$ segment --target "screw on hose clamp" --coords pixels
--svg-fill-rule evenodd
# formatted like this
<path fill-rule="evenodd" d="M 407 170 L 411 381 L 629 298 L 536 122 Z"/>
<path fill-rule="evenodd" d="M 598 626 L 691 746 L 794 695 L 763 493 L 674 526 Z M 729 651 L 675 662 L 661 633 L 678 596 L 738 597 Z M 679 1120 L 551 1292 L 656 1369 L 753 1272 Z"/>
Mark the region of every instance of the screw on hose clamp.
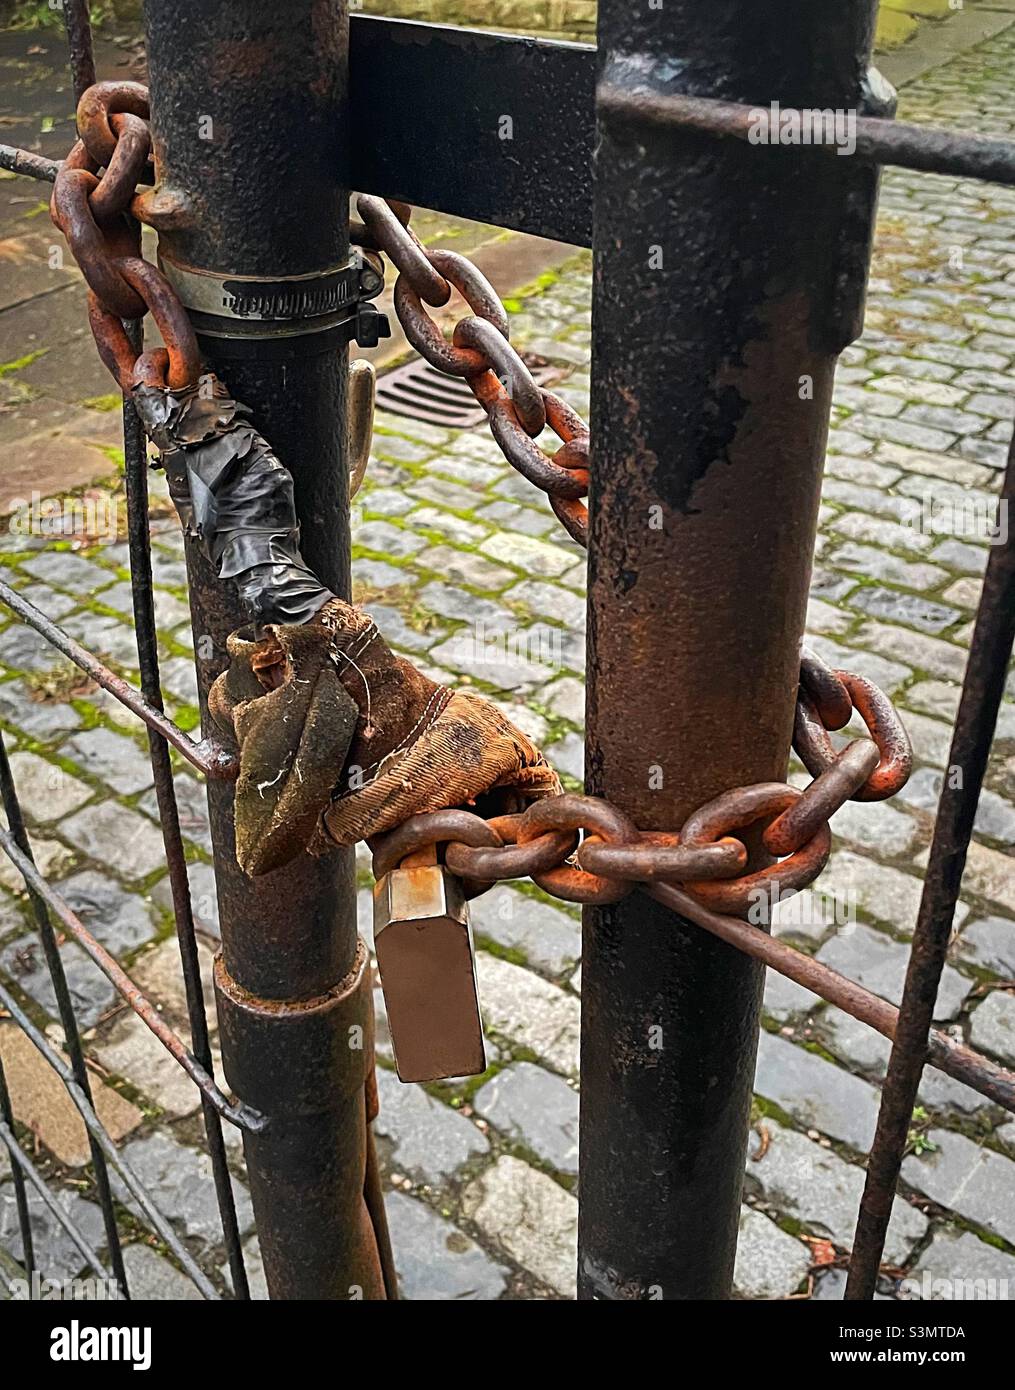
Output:
<path fill-rule="evenodd" d="M 353 341 L 364 347 L 375 346 L 380 338 L 391 336 L 387 318 L 368 302 L 383 290 L 383 276 L 374 261 L 354 247 L 345 263 L 308 274 L 278 277 L 225 274 L 200 269 L 172 259 L 160 247 L 159 264 L 168 281 L 188 311 L 197 334 L 215 339 L 216 346 L 258 344 L 260 351 L 268 339 L 294 351 L 319 349 Z"/>

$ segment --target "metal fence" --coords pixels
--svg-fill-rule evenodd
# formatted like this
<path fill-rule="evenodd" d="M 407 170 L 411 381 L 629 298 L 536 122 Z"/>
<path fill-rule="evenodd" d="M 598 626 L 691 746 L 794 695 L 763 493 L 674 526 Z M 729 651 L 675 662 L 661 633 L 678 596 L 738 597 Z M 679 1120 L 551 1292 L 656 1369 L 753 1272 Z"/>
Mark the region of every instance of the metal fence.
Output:
<path fill-rule="evenodd" d="M 96 1275 L 113 1276 L 129 1297 L 110 1176 L 115 1170 L 157 1235 L 206 1299 L 219 1294 L 121 1155 L 95 1112 L 82 1043 L 57 944 L 56 927 L 77 942 L 198 1087 L 235 1297 L 249 1297 L 223 1138 L 223 1119 L 248 1135 L 263 1134 L 272 1119 L 250 1105 L 229 1100 L 214 1080 L 189 889 L 169 749 L 173 749 L 212 781 L 236 776 L 232 755 L 209 739 L 196 741 L 167 718 L 162 705 L 149 547 L 145 437 L 129 398 L 123 414 L 132 592 L 141 684 L 138 690 L 112 672 L 7 585 L 0 582 L 0 601 L 146 724 L 186 988 L 193 1048 L 189 1049 L 35 867 L 6 752 L 0 741 L 0 789 L 7 819 L 0 846 L 24 878 L 56 998 L 68 1059 L 64 1060 L 7 987 L 0 986 L 0 1003 L 62 1080 L 87 1129 L 107 1248 L 106 1263 L 52 1195 L 38 1166 L 19 1141 L 0 1063 L 0 1137 L 10 1153 L 26 1274 L 34 1269 L 29 1195 L 34 1190 Z M 846 1297 L 871 1299 L 922 1068 L 929 1062 L 1015 1112 L 1015 1075 L 945 1035 L 931 1032 L 932 1015 L 1015 631 L 1015 538 L 1007 534 L 991 546 L 949 758 L 965 774 L 958 784 L 945 778 L 901 1005 L 898 1010 L 745 922 L 705 910 L 676 888 L 660 886 L 652 893 L 666 909 L 864 1020 L 893 1041 L 851 1263 Z M 594 49 L 448 31 L 431 31 L 428 56 L 439 74 L 427 80 L 437 121 L 465 71 L 487 75 L 491 110 L 507 84 L 520 80 L 551 115 L 550 142 L 559 137 L 552 160 L 546 157 L 546 131 L 530 149 L 524 207 L 502 181 L 495 186 L 480 168 L 472 185 L 444 185 L 453 159 L 427 163 L 408 100 L 383 99 L 402 81 L 409 92 L 424 79 L 401 45 L 388 42 L 391 21 L 353 19 L 353 106 L 360 83 L 373 83 L 371 103 L 381 127 L 352 173 L 359 186 L 530 231 L 590 241 L 592 197 L 581 183 L 561 198 L 559 168 L 585 170 L 593 121 Z M 1015 148 L 1002 142 L 860 117 L 856 156 L 866 167 L 887 164 L 1015 184 Z M 648 94 L 602 78 L 597 95 L 600 118 L 615 127 L 632 122 L 640 132 L 692 130 L 721 141 L 745 139 L 752 107 L 703 97 Z M 86 0 L 64 0 L 76 96 L 94 82 Z M 59 166 L 30 152 L 0 147 L 0 166 L 50 181 Z M 999 495 L 1003 507 L 1015 500 L 1015 444 Z M 463 139 L 461 125 L 448 136 L 452 144 Z M 429 26 L 399 25 L 403 35 Z M 376 1197 L 376 1161 L 369 1162 Z"/>

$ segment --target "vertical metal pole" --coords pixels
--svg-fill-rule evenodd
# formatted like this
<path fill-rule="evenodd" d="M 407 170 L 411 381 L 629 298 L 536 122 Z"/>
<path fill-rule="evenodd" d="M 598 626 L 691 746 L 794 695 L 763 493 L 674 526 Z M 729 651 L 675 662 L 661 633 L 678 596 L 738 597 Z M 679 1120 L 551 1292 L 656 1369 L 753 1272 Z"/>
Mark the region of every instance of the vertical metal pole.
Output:
<path fill-rule="evenodd" d="M 237 1094 L 271 1116 L 266 1134 L 245 1137 L 245 1150 L 268 1285 L 272 1298 L 384 1298 L 377 1242 L 364 1198 L 367 1140 L 363 1079 L 370 1048 L 370 999 L 357 940 L 353 851 L 301 859 L 256 881 L 243 876 L 235 861 L 230 786 L 208 786 L 223 945 L 215 974 L 226 1075 Z M 238 0 L 210 6 L 203 0 L 145 0 L 153 130 L 159 184 L 150 209 L 166 255 L 193 270 L 278 281 L 319 272 L 342 263 L 348 252 L 347 14 L 345 0 Z M 216 336 L 201 339 L 205 355 L 293 474 L 304 556 L 334 593 L 348 595 L 350 580 L 348 477 L 345 447 L 347 352 L 322 333 L 297 340 L 253 339 L 238 346 Z M 196 544 L 187 544 L 200 698 L 227 662 L 224 639 L 245 620 L 230 586 L 219 582 Z"/>
<path fill-rule="evenodd" d="M 848 159 L 800 149 L 774 149 L 659 127 L 599 107 L 594 205 L 593 381 L 587 783 L 647 828 L 678 828 L 689 811 L 723 790 L 785 775 L 836 354 L 858 333 L 876 176 Z M 636 892 L 614 907 L 586 909 L 584 919 L 579 1297 L 590 1299 L 720 1299 L 730 1296 L 764 971 L 747 958 Z M 834 0 L 669 0 L 659 8 L 600 0 L 599 81 L 630 92 L 675 93 L 788 107 L 857 108 L 872 32 L 875 0 L 843 5 Z"/>
<path fill-rule="evenodd" d="M 1015 437 L 1000 491 L 996 542 L 991 546 L 947 766 L 961 770 L 961 779 L 947 778 L 941 792 L 928 865 L 906 975 L 897 1028 L 882 1093 L 875 1136 L 871 1146 L 844 1298 L 850 1301 L 873 1299 L 900 1172 L 925 1061 L 941 976 L 944 968 L 976 812 L 988 764 L 1015 635 L 1015 539 L 1009 531 L 1009 514 L 1015 502 Z"/>

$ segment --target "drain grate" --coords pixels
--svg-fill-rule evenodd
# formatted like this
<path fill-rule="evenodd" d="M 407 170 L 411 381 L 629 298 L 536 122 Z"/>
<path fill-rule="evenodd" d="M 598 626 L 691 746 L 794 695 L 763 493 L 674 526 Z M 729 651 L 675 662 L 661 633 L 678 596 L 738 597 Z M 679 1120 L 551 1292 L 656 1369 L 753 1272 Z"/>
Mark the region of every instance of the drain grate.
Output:
<path fill-rule="evenodd" d="M 411 361 L 381 376 L 376 385 L 376 406 L 391 413 L 441 426 L 464 429 L 472 428 L 486 421 L 486 413 L 473 395 L 465 379 L 446 376 L 419 356 Z M 523 354 L 523 359 L 538 385 L 546 387 L 559 380 L 565 373 L 539 357 Z"/>

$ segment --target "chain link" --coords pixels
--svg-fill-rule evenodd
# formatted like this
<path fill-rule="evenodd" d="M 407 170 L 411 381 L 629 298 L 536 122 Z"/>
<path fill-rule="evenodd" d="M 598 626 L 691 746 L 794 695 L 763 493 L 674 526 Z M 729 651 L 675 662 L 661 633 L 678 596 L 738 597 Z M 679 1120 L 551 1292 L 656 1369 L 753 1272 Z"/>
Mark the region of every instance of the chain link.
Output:
<path fill-rule="evenodd" d="M 384 199 L 360 194 L 355 205 L 363 221 L 362 238 L 386 253 L 399 273 L 394 290 L 394 309 L 409 342 L 438 371 L 464 378 L 487 413 L 493 435 L 510 464 L 549 496 L 553 510 L 574 539 L 586 546 L 588 529 L 587 506 L 580 500 L 588 494 L 588 425 L 562 399 L 540 389 L 509 339 L 509 319 L 500 298 L 474 265 L 451 252 L 426 250 L 411 230 L 404 205 L 398 205 L 398 215 Z M 473 313 L 456 324 L 449 344 L 422 305 L 442 306 L 450 300 L 452 287 L 460 291 Z M 562 448 L 550 456 L 534 442 L 548 424 L 562 441 Z"/>
<path fill-rule="evenodd" d="M 465 880 L 468 896 L 475 896 L 499 880 L 529 877 L 552 896 L 586 905 L 616 903 L 640 884 L 678 886 L 703 907 L 726 915 L 745 916 L 758 904 L 798 892 L 815 880 L 827 861 L 831 844 L 830 818 L 849 800 L 886 799 L 906 783 L 913 759 L 907 735 L 890 701 L 875 685 L 848 672 L 833 671 L 811 653 L 802 662 L 799 701 L 816 720 L 818 707 L 841 728 L 857 710 L 873 737 L 856 739 L 836 751 L 823 724 L 819 765 L 810 784 L 802 790 L 785 783 L 762 783 L 725 792 L 688 816 L 679 831 L 639 830 L 622 811 L 600 798 L 567 794 L 534 802 L 524 813 L 487 820 L 461 809 L 416 815 L 395 831 L 372 842 L 374 874 L 379 877 L 420 849 L 443 845 L 446 865 Z M 748 872 L 749 850 L 735 832 L 761 825 L 763 848 L 776 862 Z M 818 741 L 808 723 L 809 752 Z"/>
<path fill-rule="evenodd" d="M 140 224 L 132 214 L 138 181 L 150 179 L 149 162 L 151 147 L 147 88 L 135 82 L 102 82 L 83 93 L 77 111 L 79 138 L 56 176 L 50 207 L 52 221 L 63 233 L 87 283 L 89 322 L 102 360 L 125 392 L 141 381 L 177 389 L 197 382 L 202 365 L 197 340 L 185 309 L 159 269 L 141 258 Z M 150 311 L 166 346 L 139 358 L 122 323 L 140 319 Z"/>

